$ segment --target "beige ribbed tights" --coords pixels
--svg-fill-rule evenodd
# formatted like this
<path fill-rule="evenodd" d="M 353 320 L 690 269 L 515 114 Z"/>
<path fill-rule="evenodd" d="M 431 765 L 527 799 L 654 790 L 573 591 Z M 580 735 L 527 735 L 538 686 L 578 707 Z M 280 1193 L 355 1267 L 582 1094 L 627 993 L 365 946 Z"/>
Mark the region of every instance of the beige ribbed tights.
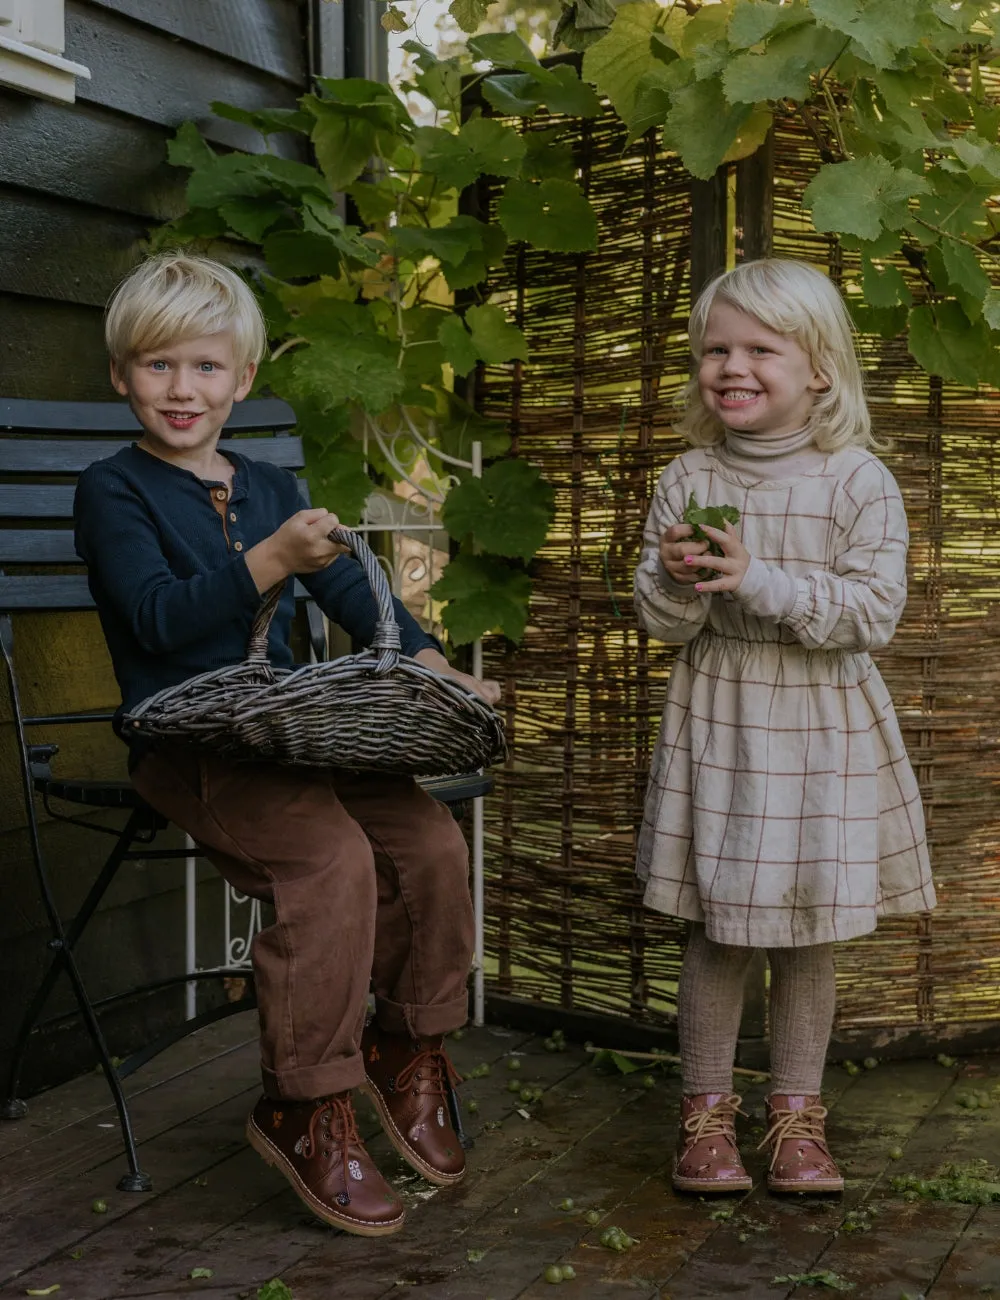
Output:
<path fill-rule="evenodd" d="M 744 982 L 754 949 L 718 944 L 707 938 L 703 924 L 693 925 L 682 967 L 678 993 L 678 1022 L 684 1094 L 732 1092 L 732 1072 L 742 1011 Z M 795 948 L 768 949 L 770 985 L 771 1092 L 786 1094 L 819 1094 L 836 999 L 832 944 Z"/>

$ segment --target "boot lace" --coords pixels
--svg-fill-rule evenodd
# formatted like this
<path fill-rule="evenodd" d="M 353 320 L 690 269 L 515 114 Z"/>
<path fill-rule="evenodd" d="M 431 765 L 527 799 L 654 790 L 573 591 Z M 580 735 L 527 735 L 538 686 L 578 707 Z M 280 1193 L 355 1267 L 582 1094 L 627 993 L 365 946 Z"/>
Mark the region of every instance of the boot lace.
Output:
<path fill-rule="evenodd" d="M 772 1125 L 756 1149 L 761 1150 L 773 1143 L 770 1167 L 773 1172 L 778 1162 L 782 1144 L 786 1140 L 808 1141 L 814 1143 L 825 1156 L 831 1158 L 826 1146 L 824 1122 L 829 1112 L 821 1105 L 815 1104 L 799 1110 L 777 1110 L 772 1113 Z"/>
<path fill-rule="evenodd" d="M 734 1093 L 722 1098 L 713 1106 L 707 1109 L 692 1112 L 682 1123 L 689 1144 L 693 1144 L 704 1138 L 721 1137 L 732 1139 L 734 1132 L 734 1120 L 736 1113 L 748 1117 L 740 1108 L 742 1097 Z"/>
<path fill-rule="evenodd" d="M 312 1113 L 302 1145 L 303 1158 L 319 1158 L 321 1153 L 329 1158 L 333 1151 L 325 1143 L 339 1143 L 344 1184 L 344 1190 L 337 1198 L 341 1204 L 349 1204 L 350 1171 L 349 1166 L 351 1144 L 359 1146 L 361 1142 L 352 1105 L 349 1096 L 331 1096 L 320 1101 Z"/>
<path fill-rule="evenodd" d="M 441 1048 L 425 1048 L 414 1055 L 411 1059 L 399 1072 L 395 1079 L 395 1090 L 402 1093 L 415 1084 L 418 1077 L 427 1084 L 426 1092 L 439 1095 L 443 1098 L 447 1096 L 447 1086 L 456 1087 L 462 1080 L 452 1064 L 445 1050 Z"/>

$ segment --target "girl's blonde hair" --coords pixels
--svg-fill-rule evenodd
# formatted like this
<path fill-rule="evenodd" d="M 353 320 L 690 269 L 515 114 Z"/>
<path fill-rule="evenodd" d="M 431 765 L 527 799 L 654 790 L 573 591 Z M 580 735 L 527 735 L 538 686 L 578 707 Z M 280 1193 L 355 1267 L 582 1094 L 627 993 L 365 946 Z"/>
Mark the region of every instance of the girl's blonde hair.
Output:
<path fill-rule="evenodd" d="M 232 333 L 235 363 L 240 373 L 263 357 L 267 344 L 266 325 L 253 291 L 235 271 L 213 260 L 184 253 L 173 252 L 155 255 L 138 265 L 118 286 L 108 303 L 105 322 L 105 340 L 113 363 L 120 368 L 140 354 L 154 352 L 166 346 L 228 330 Z"/>
<path fill-rule="evenodd" d="M 829 386 L 818 394 L 808 423 L 814 432 L 815 444 L 827 453 L 851 445 L 869 446 L 874 444 L 851 322 L 841 295 L 829 278 L 810 264 L 788 259 L 769 258 L 745 262 L 713 279 L 699 295 L 689 319 L 689 341 L 696 363 L 701 361 L 709 313 L 716 302 L 724 302 L 752 316 L 768 328 L 795 341 L 807 353 L 815 370 Z M 683 392 L 684 414 L 677 427 L 693 445 L 704 446 L 724 441 L 724 425 L 703 405 L 696 374 Z"/>

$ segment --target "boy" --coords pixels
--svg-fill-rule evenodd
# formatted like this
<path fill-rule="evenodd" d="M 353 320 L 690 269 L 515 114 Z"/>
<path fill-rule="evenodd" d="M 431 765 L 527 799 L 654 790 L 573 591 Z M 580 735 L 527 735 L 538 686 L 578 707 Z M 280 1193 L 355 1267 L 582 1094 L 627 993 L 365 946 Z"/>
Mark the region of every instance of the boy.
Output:
<path fill-rule="evenodd" d="M 473 930 L 466 846 L 450 813 L 407 778 L 229 761 L 178 748 L 134 742 L 128 763 L 134 784 L 147 803 L 190 834 L 232 887 L 274 905 L 275 923 L 257 934 L 252 952 L 259 1010 L 264 1094 L 248 1119 L 248 1141 L 277 1167 L 318 1218 L 360 1236 L 389 1234 L 403 1226 L 403 1205 L 373 1164 L 359 1138 L 350 1099 L 353 1087 L 367 1090 L 395 1147 L 428 1180 L 448 1186 L 464 1176 L 464 1154 L 452 1127 L 446 1093 L 450 1068 L 441 1037 L 465 1022 Z M 269 648 L 275 666 L 291 666 L 292 575 L 297 575 L 327 614 L 364 644 L 373 636 L 377 608 L 360 566 L 327 537 L 338 518 L 322 508 L 300 510 L 295 480 L 287 472 L 216 447 L 233 403 L 246 397 L 266 346 L 265 326 L 253 294 L 232 270 L 203 258 L 167 253 L 144 262 L 119 286 L 108 307 L 106 330 L 113 386 L 128 402 L 144 430 L 141 439 L 81 474 L 75 502 L 76 548 L 85 562 L 126 711 L 157 690 L 244 658 L 249 629 L 264 592 L 281 581 L 286 588 L 272 624 Z M 500 688 L 457 673 L 398 601 L 403 652 L 496 702 Z M 365 1028 L 369 983 L 376 994 L 376 1019 Z"/>

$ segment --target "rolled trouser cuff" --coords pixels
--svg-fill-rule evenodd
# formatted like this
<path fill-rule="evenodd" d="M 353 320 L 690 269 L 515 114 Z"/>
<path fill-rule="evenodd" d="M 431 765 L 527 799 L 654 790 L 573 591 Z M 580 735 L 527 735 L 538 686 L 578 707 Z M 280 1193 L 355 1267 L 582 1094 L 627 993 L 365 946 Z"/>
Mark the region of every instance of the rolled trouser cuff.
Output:
<path fill-rule="evenodd" d="M 469 1015 L 468 994 L 464 992 L 460 996 L 445 1002 L 428 1005 L 403 1004 L 375 995 L 376 1021 L 385 1032 L 399 1034 L 408 1033 L 412 1038 L 429 1037 L 445 1034 L 466 1024 Z"/>
<path fill-rule="evenodd" d="M 352 1055 L 338 1058 L 329 1062 L 287 1070 L 277 1071 L 272 1070 L 262 1064 L 261 1073 L 264 1092 L 270 1098 L 291 1101 L 307 1101 L 354 1089 L 364 1082 L 365 1074 L 362 1056 L 359 1052 Z"/>

